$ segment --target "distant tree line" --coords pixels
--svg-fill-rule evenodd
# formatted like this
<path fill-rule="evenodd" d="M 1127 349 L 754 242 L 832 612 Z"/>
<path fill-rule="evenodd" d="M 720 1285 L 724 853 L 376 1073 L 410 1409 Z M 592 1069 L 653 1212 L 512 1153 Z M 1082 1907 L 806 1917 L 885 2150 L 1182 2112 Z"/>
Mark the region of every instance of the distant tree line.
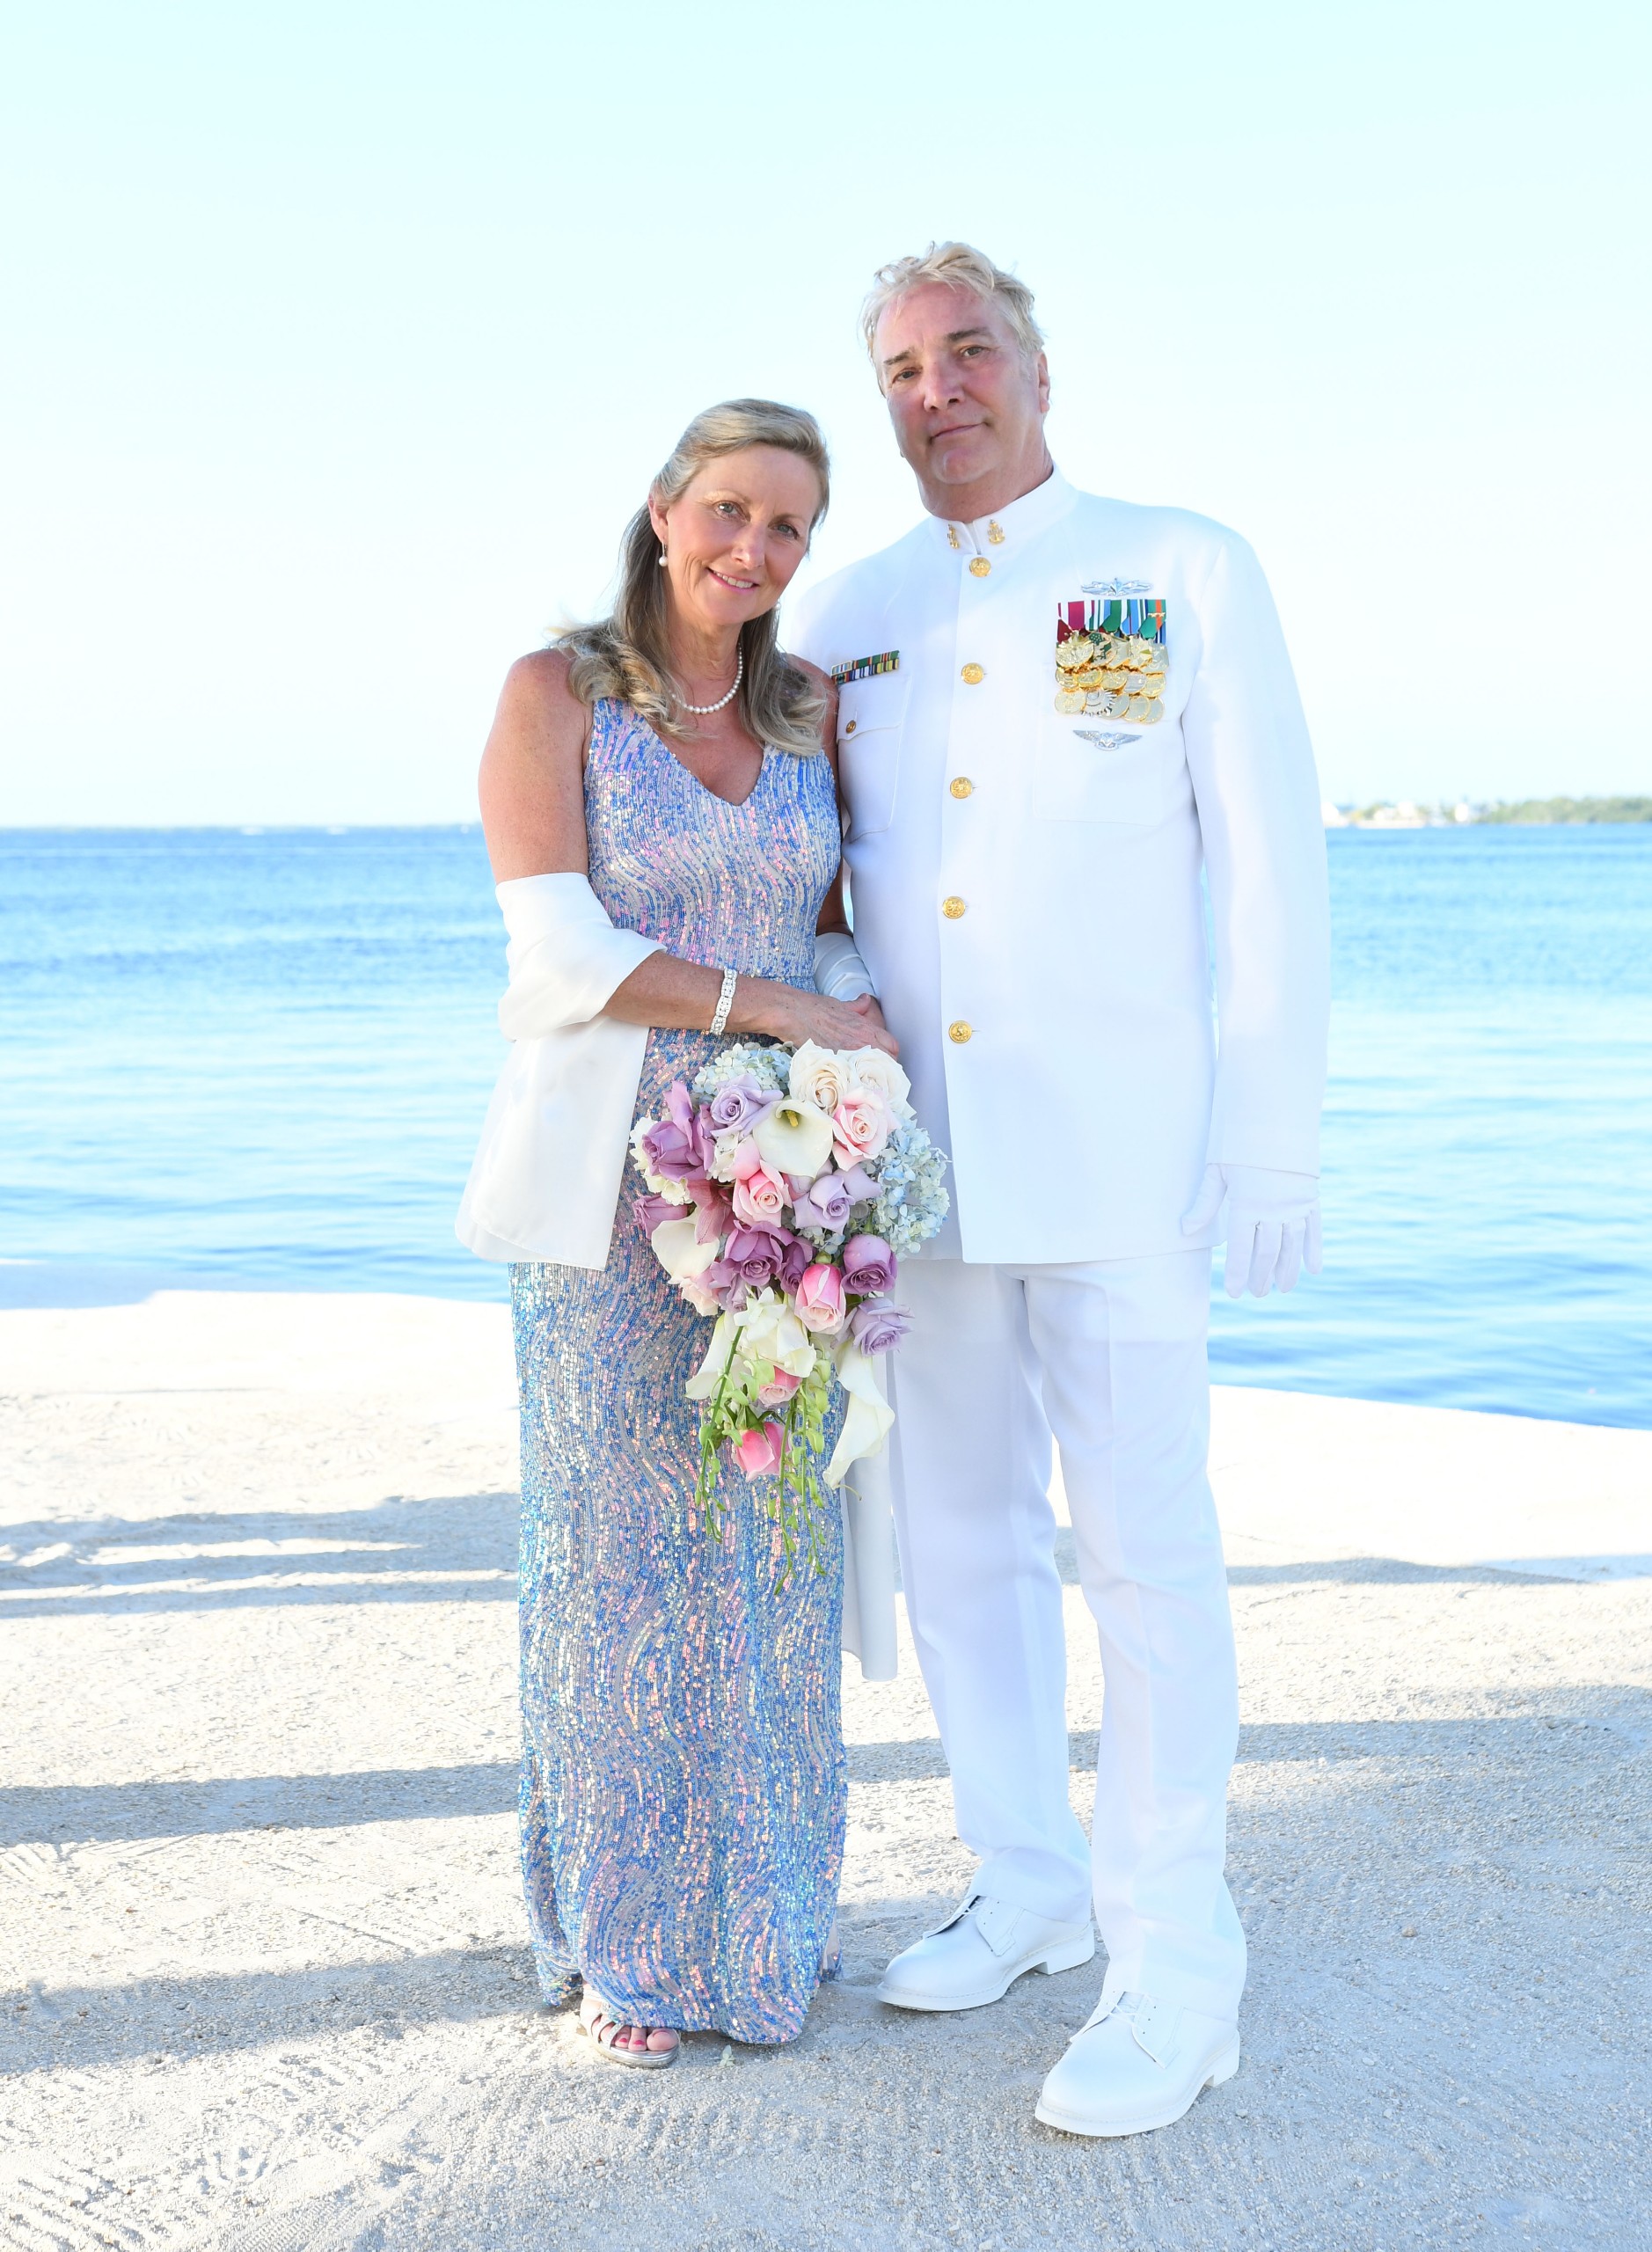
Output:
<path fill-rule="evenodd" d="M 1477 807 L 1473 817 L 1477 823 L 1524 824 L 1634 823 L 1652 822 L 1652 796 L 1612 796 L 1574 799 L 1562 797 Z"/>

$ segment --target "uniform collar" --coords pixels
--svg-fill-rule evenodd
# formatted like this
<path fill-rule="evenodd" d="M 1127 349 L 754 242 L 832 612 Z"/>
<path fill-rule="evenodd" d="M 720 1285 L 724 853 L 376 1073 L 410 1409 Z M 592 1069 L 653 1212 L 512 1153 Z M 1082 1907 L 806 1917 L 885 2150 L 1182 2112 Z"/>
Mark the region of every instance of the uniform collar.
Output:
<path fill-rule="evenodd" d="M 932 537 L 940 546 L 953 552 L 1006 560 L 1062 518 L 1074 504 L 1075 491 L 1056 468 L 1042 483 L 994 514 L 969 523 L 932 516 Z"/>

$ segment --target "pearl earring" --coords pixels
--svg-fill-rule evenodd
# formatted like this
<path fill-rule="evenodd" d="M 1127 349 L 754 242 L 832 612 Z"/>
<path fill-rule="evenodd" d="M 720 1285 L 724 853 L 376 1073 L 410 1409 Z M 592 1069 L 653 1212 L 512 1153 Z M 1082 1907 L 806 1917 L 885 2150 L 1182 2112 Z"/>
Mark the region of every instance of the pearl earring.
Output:
<path fill-rule="evenodd" d="M 667 552 L 662 544 L 657 560 L 659 567 L 666 567 L 668 560 Z"/>

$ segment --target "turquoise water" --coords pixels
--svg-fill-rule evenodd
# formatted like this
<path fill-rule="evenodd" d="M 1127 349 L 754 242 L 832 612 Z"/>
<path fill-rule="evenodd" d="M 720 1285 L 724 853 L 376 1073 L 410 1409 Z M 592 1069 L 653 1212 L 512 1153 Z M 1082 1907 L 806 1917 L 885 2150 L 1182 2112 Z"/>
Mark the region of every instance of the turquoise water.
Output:
<path fill-rule="evenodd" d="M 163 1283 L 503 1297 L 502 1277 L 456 1245 L 451 1218 L 501 1050 L 493 1012 L 502 975 L 502 940 L 479 832 L 476 830 L 0 832 L 0 1301 L 69 1304 L 133 1298 Z M 1333 1066 L 1325 1136 L 1327 1272 L 1286 1300 L 1216 1308 L 1212 1360 L 1225 1380 L 1607 1422 L 1652 1423 L 1652 828 L 1497 829 L 1331 835 L 1335 955 Z"/>

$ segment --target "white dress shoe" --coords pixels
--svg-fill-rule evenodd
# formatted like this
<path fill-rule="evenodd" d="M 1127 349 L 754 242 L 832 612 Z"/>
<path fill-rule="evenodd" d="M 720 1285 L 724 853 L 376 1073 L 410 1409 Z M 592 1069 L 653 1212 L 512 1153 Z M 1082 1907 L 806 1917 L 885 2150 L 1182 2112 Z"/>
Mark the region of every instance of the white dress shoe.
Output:
<path fill-rule="evenodd" d="M 1101 2137 L 1122 2136 L 1166 2127 L 1184 2115 L 1205 2087 L 1223 2084 L 1237 2072 L 1241 2051 L 1235 2023 L 1153 2000 L 1136 1992 L 1103 2000 L 1045 2080 L 1034 2115 L 1041 2122 L 1074 2134 Z"/>
<path fill-rule="evenodd" d="M 1060 1922 L 973 1890 L 952 1917 L 891 1961 L 877 1990 L 878 1999 L 893 2006 L 914 2010 L 954 2011 L 978 2007 L 1000 2000 L 1017 1978 L 1033 1968 L 1051 1973 L 1076 1968 L 1092 1960 L 1096 1945 L 1091 1924 Z"/>

